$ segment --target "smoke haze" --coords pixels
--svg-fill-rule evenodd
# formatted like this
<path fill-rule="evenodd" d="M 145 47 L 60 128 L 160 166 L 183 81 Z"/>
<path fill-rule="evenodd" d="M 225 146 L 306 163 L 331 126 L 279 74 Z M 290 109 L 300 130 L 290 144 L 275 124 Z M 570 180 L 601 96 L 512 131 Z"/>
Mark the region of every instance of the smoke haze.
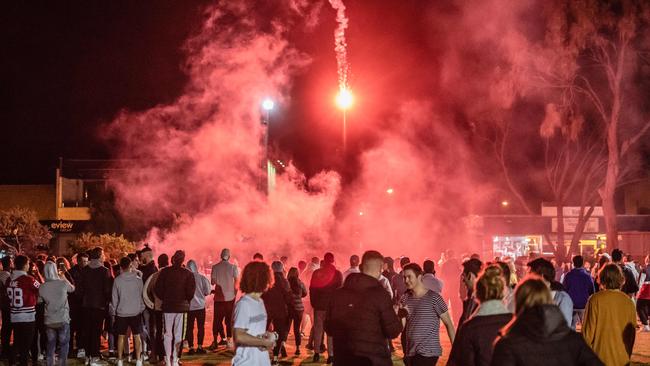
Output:
<path fill-rule="evenodd" d="M 452 248 L 458 252 L 481 252 L 478 241 L 469 235 L 462 219 L 500 201 L 501 193 L 484 179 L 498 174 L 489 158 L 476 152 L 472 124 L 495 110 L 510 108 L 516 100 L 512 76 L 507 82 L 498 77 L 505 72 L 517 73 L 522 58 L 531 57 L 520 51 L 528 41 L 517 29 L 539 36 L 539 25 L 528 20 L 538 7 L 536 1 L 520 1 L 503 6 L 501 1 L 453 1 L 411 6 L 418 14 L 397 14 L 391 19 L 372 18 L 374 14 L 361 14 L 362 5 L 348 4 L 347 23 L 340 0 L 337 14 L 317 3 L 292 0 L 275 17 L 243 1 L 209 8 L 202 29 L 186 43 L 187 60 L 185 68 L 190 80 L 181 97 L 173 103 L 138 112 L 123 111 L 103 132 L 116 143 L 115 156 L 131 160 L 132 167 L 111 177 L 120 210 L 131 223 L 151 227 L 147 240 L 162 252 L 184 247 L 192 257 L 217 256 L 221 247 L 230 247 L 240 262 L 247 262 L 253 252 L 261 251 L 268 259 L 283 255 L 300 259 L 329 250 L 345 255 L 373 248 L 392 256 L 437 257 L 441 250 Z M 287 109 L 298 108 L 293 97 L 295 79 L 303 78 L 303 90 L 329 90 L 321 84 L 309 85 L 304 75 L 322 63 L 292 43 L 292 33 L 307 32 L 310 43 L 326 18 L 329 25 L 349 27 L 346 58 L 355 64 L 354 85 L 360 102 L 350 112 L 353 157 L 332 158 L 345 165 L 306 176 L 290 162 L 268 197 L 261 192 L 264 127 L 259 102 L 268 96 Z M 323 127 L 323 114 L 338 120 L 337 112 L 305 111 L 303 123 L 328 142 L 331 135 L 338 136 L 338 125 Z M 391 34 L 400 28 L 411 21 L 425 41 L 417 42 Z M 333 61 L 341 57 L 339 38 L 329 54 Z M 541 118 L 528 121 L 525 127 L 538 132 Z M 313 93 L 329 109 L 330 94 Z M 301 151 L 332 148 L 325 145 L 301 146 Z M 351 179 L 347 179 L 346 169 L 355 169 Z M 335 78 L 326 85 L 336 85 Z"/>

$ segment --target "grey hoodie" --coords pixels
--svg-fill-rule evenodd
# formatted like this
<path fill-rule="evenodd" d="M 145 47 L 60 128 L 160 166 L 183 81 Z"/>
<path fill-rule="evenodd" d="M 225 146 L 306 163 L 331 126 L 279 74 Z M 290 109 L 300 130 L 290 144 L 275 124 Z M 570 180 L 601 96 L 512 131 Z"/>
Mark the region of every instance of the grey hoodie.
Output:
<path fill-rule="evenodd" d="M 39 291 L 39 297 L 38 301 L 45 303 L 44 318 L 45 325 L 53 325 L 70 322 L 68 298 L 68 293 L 72 293 L 75 289 L 73 285 L 68 282 L 65 278 L 61 279 L 58 274 L 58 270 L 56 264 L 49 260 L 44 267 L 45 283 L 40 286 Z"/>
<path fill-rule="evenodd" d="M 143 286 L 143 280 L 134 272 L 122 272 L 115 280 L 113 285 L 112 292 L 111 314 L 121 317 L 130 317 L 139 315 L 144 311 L 145 305 L 142 298 Z"/>
<path fill-rule="evenodd" d="M 205 297 L 209 295 L 211 291 L 211 284 L 209 279 L 205 276 L 199 273 L 197 267 L 195 260 L 189 260 L 187 264 L 188 269 L 193 273 L 196 285 L 194 296 L 190 303 L 189 311 L 204 309 L 205 307 Z"/>

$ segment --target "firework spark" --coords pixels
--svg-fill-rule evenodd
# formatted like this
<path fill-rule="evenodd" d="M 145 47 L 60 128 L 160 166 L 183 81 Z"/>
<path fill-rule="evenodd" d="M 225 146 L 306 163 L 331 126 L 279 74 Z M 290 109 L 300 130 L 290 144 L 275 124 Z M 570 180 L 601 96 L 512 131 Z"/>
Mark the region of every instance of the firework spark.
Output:
<path fill-rule="evenodd" d="M 338 67 L 339 91 L 348 90 L 348 81 L 349 65 L 347 59 L 347 45 L 345 35 L 345 31 L 348 26 L 348 19 L 345 14 L 345 10 L 346 8 L 342 0 L 329 0 L 330 4 L 337 12 L 336 18 L 338 25 L 334 32 L 335 38 L 335 49 Z"/>

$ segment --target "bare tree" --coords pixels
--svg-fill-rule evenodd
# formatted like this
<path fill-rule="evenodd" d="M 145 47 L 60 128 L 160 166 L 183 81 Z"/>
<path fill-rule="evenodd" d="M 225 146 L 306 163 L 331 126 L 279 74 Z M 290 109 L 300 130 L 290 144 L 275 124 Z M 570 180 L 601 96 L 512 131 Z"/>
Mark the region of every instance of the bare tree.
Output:
<path fill-rule="evenodd" d="M 650 6 L 648 2 L 627 0 L 612 2 L 593 0 L 573 1 L 551 1 L 546 6 L 547 33 L 544 41 L 531 45 L 530 55 L 521 69 L 532 81 L 531 86 L 545 90 L 545 97 L 550 103 L 546 115 L 557 113 L 556 125 L 546 127 L 571 128 L 579 133 L 585 126 L 577 122 L 583 113 L 591 117 L 595 123 L 590 127 L 602 132 L 598 135 L 606 148 L 606 156 L 603 182 L 597 189 L 603 207 L 608 245 L 612 247 L 618 247 L 618 235 L 614 195 L 617 187 L 636 173 L 630 157 L 633 148 L 650 128 L 650 116 L 642 110 L 643 101 L 638 97 L 643 87 L 641 81 L 648 77 L 647 37 L 648 23 L 650 19 Z M 597 162 L 593 169 L 599 168 L 604 162 Z"/>

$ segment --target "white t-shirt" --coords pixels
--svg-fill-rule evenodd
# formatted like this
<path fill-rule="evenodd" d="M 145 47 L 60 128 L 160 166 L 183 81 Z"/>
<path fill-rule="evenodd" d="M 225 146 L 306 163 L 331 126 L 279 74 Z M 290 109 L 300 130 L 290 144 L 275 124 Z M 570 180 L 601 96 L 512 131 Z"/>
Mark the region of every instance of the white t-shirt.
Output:
<path fill-rule="evenodd" d="M 267 321 L 267 315 L 264 304 L 262 299 L 257 300 L 247 294 L 239 299 L 236 304 L 233 315 L 233 328 L 246 329 L 248 334 L 255 336 L 263 335 L 266 331 Z M 259 366 L 270 365 L 270 358 L 267 350 L 259 347 L 241 346 L 237 346 L 232 362 L 232 366 L 242 366 L 246 365 Z"/>

